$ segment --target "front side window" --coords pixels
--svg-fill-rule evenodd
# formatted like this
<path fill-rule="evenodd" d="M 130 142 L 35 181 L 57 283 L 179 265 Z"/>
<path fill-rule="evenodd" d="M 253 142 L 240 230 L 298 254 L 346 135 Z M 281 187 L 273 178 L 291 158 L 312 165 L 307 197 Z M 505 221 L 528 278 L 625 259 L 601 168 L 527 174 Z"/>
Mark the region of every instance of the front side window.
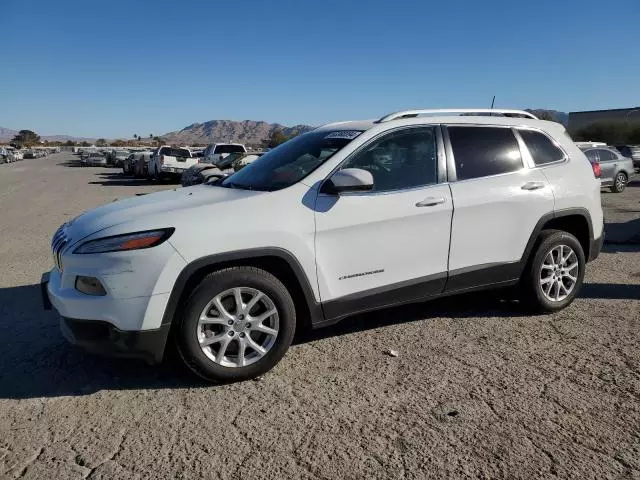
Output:
<path fill-rule="evenodd" d="M 224 180 L 221 185 L 222 187 L 267 191 L 279 190 L 290 186 L 300 181 L 325 162 L 359 135 L 362 131 L 313 131 L 296 137 L 267 152 L 258 159 Z"/>
<path fill-rule="evenodd" d="M 531 130 L 518 130 L 531 155 L 536 166 L 560 161 L 564 159 L 564 153 L 545 135 L 539 132 Z"/>
<path fill-rule="evenodd" d="M 472 179 L 517 171 L 523 168 L 523 163 L 517 140 L 510 128 L 463 126 L 449 126 L 448 131 L 456 167 L 457 180 Z"/>
<path fill-rule="evenodd" d="M 343 164 L 341 168 L 357 168 L 367 170 L 372 174 L 374 181 L 373 192 L 400 190 L 433 184 L 437 182 L 437 147 L 435 130 L 432 126 L 424 128 L 415 128 L 394 132 L 366 146 Z"/>

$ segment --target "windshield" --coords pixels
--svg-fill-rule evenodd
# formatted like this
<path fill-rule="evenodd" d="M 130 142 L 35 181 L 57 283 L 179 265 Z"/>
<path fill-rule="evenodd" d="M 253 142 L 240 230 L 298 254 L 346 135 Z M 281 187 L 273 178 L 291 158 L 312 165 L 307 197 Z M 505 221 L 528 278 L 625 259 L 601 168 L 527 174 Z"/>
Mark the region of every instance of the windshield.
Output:
<path fill-rule="evenodd" d="M 297 183 L 312 172 L 359 135 L 362 131 L 328 131 L 310 132 L 296 137 L 280 145 L 262 156 L 226 179 L 221 185 L 225 187 L 267 191 L 279 190 Z"/>

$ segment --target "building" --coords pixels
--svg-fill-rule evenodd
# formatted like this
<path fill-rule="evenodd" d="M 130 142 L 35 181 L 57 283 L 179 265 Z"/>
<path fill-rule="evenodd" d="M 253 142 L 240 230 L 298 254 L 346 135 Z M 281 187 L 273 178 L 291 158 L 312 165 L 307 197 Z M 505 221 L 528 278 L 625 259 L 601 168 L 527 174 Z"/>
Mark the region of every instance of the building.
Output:
<path fill-rule="evenodd" d="M 568 120 L 568 130 L 575 131 L 583 128 L 595 123 L 629 123 L 640 124 L 640 107 L 631 107 L 633 108 L 602 110 L 575 112 L 570 112 Z"/>

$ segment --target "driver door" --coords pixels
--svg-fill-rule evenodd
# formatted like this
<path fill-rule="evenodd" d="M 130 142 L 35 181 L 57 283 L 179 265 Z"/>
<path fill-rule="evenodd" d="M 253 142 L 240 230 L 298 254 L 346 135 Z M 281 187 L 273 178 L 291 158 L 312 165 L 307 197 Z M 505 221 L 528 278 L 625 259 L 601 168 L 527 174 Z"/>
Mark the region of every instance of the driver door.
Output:
<path fill-rule="evenodd" d="M 444 159 L 444 152 L 439 147 L 440 132 L 437 126 L 421 126 L 395 130 L 373 140 L 345 161 L 341 168 L 358 168 L 370 171 L 374 179 L 372 191 L 344 193 L 338 196 L 320 193 L 315 201 L 316 233 L 315 242 L 319 288 L 327 319 L 387 305 L 420 299 L 442 292 L 446 281 L 451 222 L 453 208 L 449 184 L 438 183 L 438 157 Z"/>

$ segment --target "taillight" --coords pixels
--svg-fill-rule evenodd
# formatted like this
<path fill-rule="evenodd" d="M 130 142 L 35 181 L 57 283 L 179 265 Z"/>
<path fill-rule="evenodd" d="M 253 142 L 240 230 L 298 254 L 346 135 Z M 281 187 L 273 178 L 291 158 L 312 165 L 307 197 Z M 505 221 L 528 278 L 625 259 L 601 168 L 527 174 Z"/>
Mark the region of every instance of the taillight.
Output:
<path fill-rule="evenodd" d="M 599 179 L 601 176 L 601 167 L 599 163 L 595 162 L 591 162 L 591 164 L 595 178 Z"/>
<path fill-rule="evenodd" d="M 165 156 L 163 155 L 161 155 L 160 158 L 160 164 L 163 165 L 165 160 Z"/>

